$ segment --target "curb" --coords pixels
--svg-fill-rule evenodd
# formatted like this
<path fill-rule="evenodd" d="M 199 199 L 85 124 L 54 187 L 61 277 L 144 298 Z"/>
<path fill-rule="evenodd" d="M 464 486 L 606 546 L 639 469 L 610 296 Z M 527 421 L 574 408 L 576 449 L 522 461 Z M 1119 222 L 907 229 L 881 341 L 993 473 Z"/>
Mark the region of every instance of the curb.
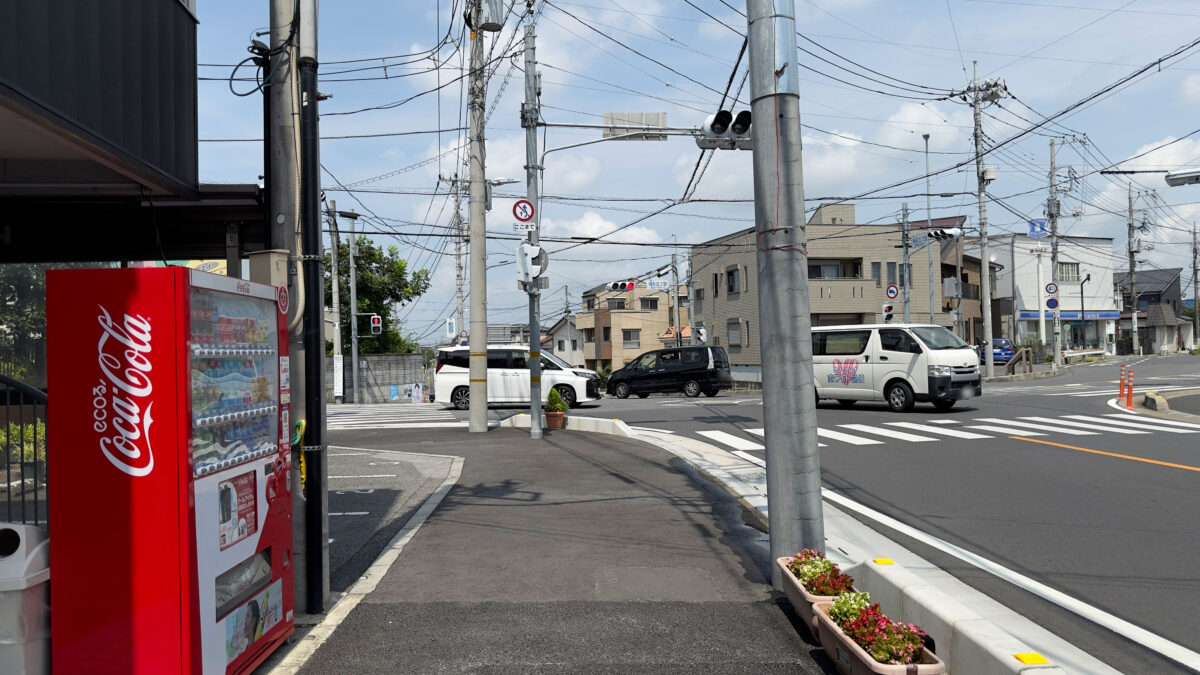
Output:
<path fill-rule="evenodd" d="M 827 555 L 851 575 L 894 617 L 921 625 L 937 644 L 939 656 L 947 663 L 948 672 L 980 674 L 1035 673 L 1039 675 L 1071 672 L 1112 673 L 1117 672 L 1048 631 L 974 589 L 861 522 L 825 499 Z M 742 505 L 744 522 L 765 533 L 769 530 L 765 482 L 760 490 L 753 478 L 766 469 L 736 458 L 729 453 L 705 451 L 713 446 L 670 434 L 636 433 L 620 420 L 597 420 L 585 430 L 631 437 L 657 446 L 689 462 L 705 477 L 736 499 Z M 886 558 L 873 558 L 868 552 L 891 551 L 894 557 L 902 557 L 908 567 Z M 994 623 L 994 617 L 1003 617 L 1008 625 L 1016 626 L 1022 638 Z M 1035 643 L 1043 653 L 1053 653 L 1067 668 L 1055 664 L 1032 647 Z M 528 426 L 528 417 L 521 421 L 517 415 L 507 426 Z M 961 598 L 985 609 L 988 618 L 966 605 Z"/>
<path fill-rule="evenodd" d="M 1143 404 L 1146 407 L 1152 410 L 1161 411 L 1166 411 L 1170 409 L 1166 398 L 1153 391 L 1145 393 Z"/>

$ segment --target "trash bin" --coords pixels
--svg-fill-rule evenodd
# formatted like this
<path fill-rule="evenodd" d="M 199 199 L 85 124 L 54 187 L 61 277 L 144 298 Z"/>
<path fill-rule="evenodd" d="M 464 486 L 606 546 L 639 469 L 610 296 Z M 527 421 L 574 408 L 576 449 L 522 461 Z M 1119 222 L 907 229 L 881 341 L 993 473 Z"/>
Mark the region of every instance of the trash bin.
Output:
<path fill-rule="evenodd" d="M 26 675 L 48 675 L 50 671 L 49 541 L 44 531 L 38 527 L 20 524 L 0 523 L 0 673 L 22 673 Z"/>

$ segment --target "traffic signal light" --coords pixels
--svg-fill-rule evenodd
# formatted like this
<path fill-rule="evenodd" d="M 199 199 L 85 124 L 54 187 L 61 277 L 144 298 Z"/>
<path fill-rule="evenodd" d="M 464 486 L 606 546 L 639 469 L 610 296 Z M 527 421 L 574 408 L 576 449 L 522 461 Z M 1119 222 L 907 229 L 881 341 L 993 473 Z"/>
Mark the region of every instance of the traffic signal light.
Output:
<path fill-rule="evenodd" d="M 893 304 L 889 303 L 882 304 L 882 314 L 883 322 L 887 323 L 891 321 L 893 317 L 893 312 L 894 308 Z"/>
<path fill-rule="evenodd" d="M 962 235 L 962 231 L 960 228 L 949 228 L 945 229 L 932 229 L 928 231 L 928 235 L 933 239 L 940 240 L 952 239 Z"/>
<path fill-rule="evenodd" d="M 752 118 L 750 110 L 743 110 L 735 116 L 728 110 L 720 110 L 716 114 L 708 116 L 701 128 L 701 135 L 696 138 L 697 146 L 703 149 L 731 149 L 750 150 L 754 148 L 750 135 Z"/>
<path fill-rule="evenodd" d="M 371 333 L 375 335 L 381 334 L 382 330 L 382 319 L 380 315 L 376 314 L 371 314 L 370 321 Z"/>
<path fill-rule="evenodd" d="M 608 285 L 608 290 L 621 291 L 626 291 L 633 290 L 635 286 L 635 283 L 631 281 L 624 281 L 620 282 L 613 282 Z"/>
<path fill-rule="evenodd" d="M 545 250 L 538 246 L 527 243 L 522 243 L 516 253 L 517 277 L 519 282 L 528 283 L 541 276 L 545 271 L 548 264 L 548 256 Z"/>

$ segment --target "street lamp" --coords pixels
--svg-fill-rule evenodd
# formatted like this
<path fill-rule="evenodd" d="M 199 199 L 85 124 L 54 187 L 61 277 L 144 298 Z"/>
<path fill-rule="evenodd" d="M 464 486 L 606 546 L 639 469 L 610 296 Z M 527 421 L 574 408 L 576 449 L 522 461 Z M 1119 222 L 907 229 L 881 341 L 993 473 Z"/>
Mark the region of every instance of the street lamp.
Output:
<path fill-rule="evenodd" d="M 1090 272 L 1080 281 L 1080 296 L 1081 308 L 1080 312 L 1081 322 L 1081 330 L 1082 348 L 1087 349 L 1086 321 L 1084 284 L 1090 281 Z"/>

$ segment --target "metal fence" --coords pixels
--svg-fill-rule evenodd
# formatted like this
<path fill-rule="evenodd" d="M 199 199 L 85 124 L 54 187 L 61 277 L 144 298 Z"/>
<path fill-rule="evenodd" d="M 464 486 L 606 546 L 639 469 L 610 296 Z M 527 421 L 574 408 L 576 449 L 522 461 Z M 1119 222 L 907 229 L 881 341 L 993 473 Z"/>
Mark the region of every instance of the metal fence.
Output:
<path fill-rule="evenodd" d="M 0 471 L 0 516 L 6 521 L 48 527 L 47 439 L 46 434 L 47 393 L 4 375 L 0 375 L 0 450 L 3 454 Z"/>

